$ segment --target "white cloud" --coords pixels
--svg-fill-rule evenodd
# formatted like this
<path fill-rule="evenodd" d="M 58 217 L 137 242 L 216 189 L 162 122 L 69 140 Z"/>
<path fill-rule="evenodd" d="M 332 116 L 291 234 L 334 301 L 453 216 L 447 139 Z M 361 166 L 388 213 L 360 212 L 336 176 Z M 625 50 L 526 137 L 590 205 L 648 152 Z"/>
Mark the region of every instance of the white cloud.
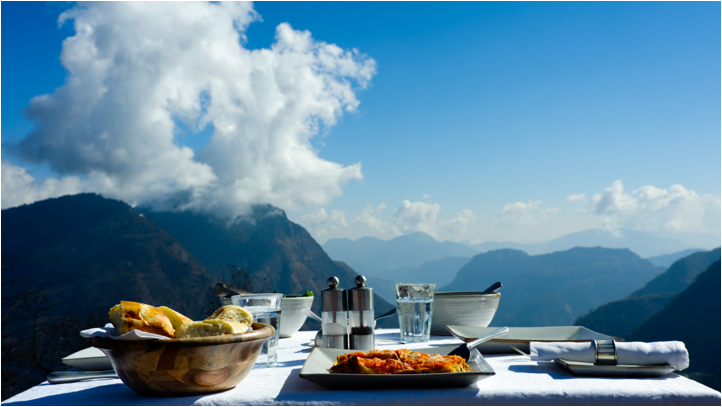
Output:
<path fill-rule="evenodd" d="M 527 202 L 516 202 L 505 205 L 499 212 L 497 215 L 498 221 L 502 224 L 513 226 L 526 226 L 537 222 L 534 216 L 534 212 L 539 208 L 542 203 L 541 201 L 529 201 Z"/>
<path fill-rule="evenodd" d="M 441 208 L 440 204 L 429 202 L 411 202 L 408 200 L 404 200 L 401 205 L 392 215 L 394 231 L 396 235 L 417 232 L 423 232 L 439 240 L 459 239 L 461 234 L 467 233 L 467 227 L 476 221 L 477 217 L 472 211 L 465 209 L 459 212 L 454 218 L 449 221 L 436 220 Z"/>
<path fill-rule="evenodd" d="M 25 169 L 3 160 L 1 173 L 2 183 L 1 187 L 2 193 L 2 209 L 28 204 L 41 200 L 79 193 L 84 191 L 84 186 L 80 179 L 76 177 L 69 177 L 58 179 L 52 178 L 46 179 L 41 182 L 37 182 L 33 176 L 27 173 Z"/>
<path fill-rule="evenodd" d="M 343 237 L 353 239 L 367 236 L 371 236 L 383 239 L 389 239 L 399 235 L 422 231 L 439 240 L 463 240 L 463 235 L 467 233 L 468 227 L 477 220 L 477 216 L 471 211 L 467 209 L 461 210 L 451 219 L 447 221 L 438 219 L 441 209 L 440 204 L 427 202 L 412 202 L 405 199 L 391 216 L 391 222 L 382 219 L 381 212 L 388 207 L 384 202 L 375 207 L 367 204 L 360 214 L 351 217 L 351 222 L 347 221 L 347 213 L 334 210 L 329 213 L 323 207 L 300 216 L 297 220 L 299 224 L 307 228 L 316 239 L 322 242 L 332 238 L 339 238 Z"/>
<path fill-rule="evenodd" d="M 382 203 L 375 208 L 374 209 L 371 205 L 367 205 L 360 215 L 355 218 L 354 221 L 359 224 L 366 228 L 370 229 L 383 234 L 387 231 L 389 225 L 388 222 L 383 222 L 379 216 L 381 211 L 386 208 L 386 204 Z"/>
<path fill-rule="evenodd" d="M 644 186 L 629 193 L 625 193 L 622 180 L 617 180 L 602 193 L 593 195 L 594 207 L 593 213 L 603 220 L 606 229 L 628 228 L 648 231 L 667 230 L 676 232 L 720 234 L 720 198 L 710 195 L 701 196 L 679 184 L 672 185 L 669 190 L 650 186 Z"/>
<path fill-rule="evenodd" d="M 258 18 L 250 3 L 152 2 L 102 2 L 79 5 L 61 15 L 59 22 L 73 21 L 77 35 L 64 40 L 60 63 L 69 71 L 65 84 L 53 93 L 32 98 L 27 115 L 38 127 L 10 150 L 30 163 L 47 162 L 58 174 L 88 176 L 96 192 L 133 203 L 181 202 L 180 207 L 236 215 L 250 204 L 267 202 L 287 209 L 300 205 L 323 205 L 342 194 L 342 187 L 352 179 L 362 179 L 360 163 L 346 166 L 320 158 L 309 140 L 337 123 L 338 117 L 357 108 L 356 90 L 365 88 L 376 71 L 375 61 L 355 50 L 343 50 L 337 46 L 314 40 L 308 31 L 296 31 L 287 22 L 277 26 L 275 42 L 269 49 L 249 50 L 244 48 L 246 26 Z M 184 139 L 177 122 L 195 131 L 213 128 L 211 139 L 198 153 L 183 145 Z"/>
<path fill-rule="evenodd" d="M 403 200 L 401 205 L 392 216 L 395 228 L 398 230 L 399 234 L 404 234 L 416 232 L 423 232 L 435 237 L 436 231 L 436 218 L 441 208 L 439 203 L 415 202 L 411 202 L 408 200 Z"/>
<path fill-rule="evenodd" d="M 580 193 L 578 194 L 571 194 L 566 197 L 567 201 L 572 203 L 577 202 L 586 202 L 586 194 L 584 193 Z"/>
<path fill-rule="evenodd" d="M 333 210 L 329 213 L 323 208 L 319 208 L 314 211 L 307 213 L 299 218 L 299 222 L 312 230 L 317 238 L 325 240 L 329 236 L 334 236 L 336 231 L 348 229 L 349 225 L 348 221 L 346 219 L 346 213 L 338 210 Z"/>
<path fill-rule="evenodd" d="M 475 222 L 478 218 L 471 210 L 465 209 L 460 212 L 452 220 L 448 222 L 442 223 L 442 225 L 448 235 L 456 237 L 467 232 L 467 227 Z"/>

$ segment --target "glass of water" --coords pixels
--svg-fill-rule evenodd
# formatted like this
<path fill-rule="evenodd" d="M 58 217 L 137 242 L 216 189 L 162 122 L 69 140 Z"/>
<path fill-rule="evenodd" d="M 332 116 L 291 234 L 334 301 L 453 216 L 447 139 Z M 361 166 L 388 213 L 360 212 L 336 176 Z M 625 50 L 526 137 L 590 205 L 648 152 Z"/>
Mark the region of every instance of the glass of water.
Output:
<path fill-rule="evenodd" d="M 433 303 L 436 284 L 411 284 L 395 283 L 396 291 L 397 309 L 400 331 L 400 341 L 406 343 L 429 342 L 431 322 L 433 313 Z"/>
<path fill-rule="evenodd" d="M 254 368 L 274 367 L 277 363 L 277 351 L 280 329 L 282 294 L 271 293 L 267 294 L 248 294 L 232 296 L 231 298 L 233 305 L 237 305 L 243 307 L 253 314 L 253 318 L 254 322 L 268 324 L 272 326 L 275 330 L 275 334 L 265 342 L 259 356 L 254 365 Z"/>

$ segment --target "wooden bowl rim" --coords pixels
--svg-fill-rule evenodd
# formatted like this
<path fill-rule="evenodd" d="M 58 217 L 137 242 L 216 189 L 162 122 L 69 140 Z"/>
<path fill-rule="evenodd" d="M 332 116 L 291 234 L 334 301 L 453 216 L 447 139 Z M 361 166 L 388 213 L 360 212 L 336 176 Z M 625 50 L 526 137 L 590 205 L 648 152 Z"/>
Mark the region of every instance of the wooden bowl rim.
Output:
<path fill-rule="evenodd" d="M 97 348 L 104 349 L 136 349 L 146 347 L 154 347 L 160 345 L 168 347 L 195 347 L 217 345 L 241 342 L 249 342 L 269 338 L 275 333 L 275 329 L 269 324 L 257 323 L 252 324 L 253 331 L 236 334 L 229 334 L 216 336 L 193 338 L 184 338 L 180 339 L 127 341 L 98 337 L 93 338 L 92 345 Z"/>

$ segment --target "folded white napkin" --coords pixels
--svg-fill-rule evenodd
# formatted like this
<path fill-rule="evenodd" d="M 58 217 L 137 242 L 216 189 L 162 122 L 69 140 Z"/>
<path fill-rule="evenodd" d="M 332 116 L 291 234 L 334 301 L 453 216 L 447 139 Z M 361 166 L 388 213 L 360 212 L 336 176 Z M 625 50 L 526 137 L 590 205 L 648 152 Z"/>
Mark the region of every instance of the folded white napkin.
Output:
<path fill-rule="evenodd" d="M 666 364 L 673 366 L 680 371 L 689 366 L 689 356 L 684 343 L 677 341 L 669 341 L 665 342 L 616 342 L 617 365 L 635 365 L 648 366 Z M 547 361 L 557 359 L 580 362 L 594 363 L 596 358 L 596 350 L 593 342 L 530 342 L 530 356 L 533 361 Z"/>
<path fill-rule="evenodd" d="M 127 333 L 120 335 L 117 334 L 116 330 L 112 324 L 108 323 L 103 328 L 92 328 L 81 331 L 80 335 L 86 338 L 99 337 L 105 337 L 117 340 L 127 340 L 131 341 L 140 340 L 155 340 L 157 339 L 164 340 L 173 339 L 166 336 L 146 332 L 138 330 L 133 330 Z"/>

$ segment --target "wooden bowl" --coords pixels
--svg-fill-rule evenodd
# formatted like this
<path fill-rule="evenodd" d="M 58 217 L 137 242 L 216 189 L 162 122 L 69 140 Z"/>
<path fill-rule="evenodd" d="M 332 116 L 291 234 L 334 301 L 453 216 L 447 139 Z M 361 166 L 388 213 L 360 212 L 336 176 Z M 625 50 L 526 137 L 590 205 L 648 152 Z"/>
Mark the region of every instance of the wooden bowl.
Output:
<path fill-rule="evenodd" d="M 266 324 L 252 323 L 253 331 L 236 334 L 197 338 L 139 341 L 122 341 L 97 337 L 93 339 L 93 346 L 100 349 L 107 355 L 120 379 L 131 389 L 144 396 L 182 396 L 203 394 L 223 391 L 233 388 L 247 376 L 257 359 L 263 344 L 275 333 L 274 328 Z"/>

